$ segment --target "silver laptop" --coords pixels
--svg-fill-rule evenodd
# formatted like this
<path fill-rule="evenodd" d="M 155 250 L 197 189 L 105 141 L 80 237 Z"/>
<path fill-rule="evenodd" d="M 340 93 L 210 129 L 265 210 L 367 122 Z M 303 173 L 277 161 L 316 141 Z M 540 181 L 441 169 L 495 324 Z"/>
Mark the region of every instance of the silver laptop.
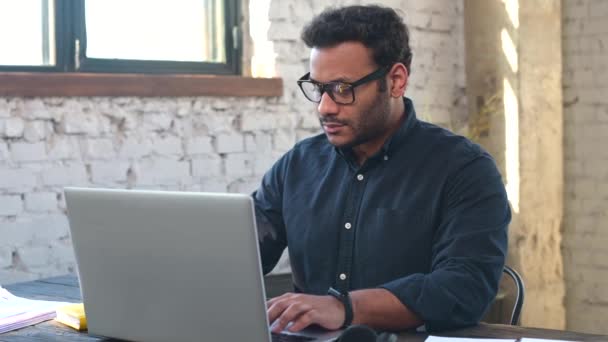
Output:
<path fill-rule="evenodd" d="M 266 312 L 264 288 L 260 264 L 253 204 L 251 196 L 236 194 L 196 193 L 155 191 L 65 188 L 71 236 L 75 252 L 81 288 L 90 334 L 137 341 L 271 341 Z M 315 331 L 311 329 L 302 333 L 316 340 L 332 340 L 341 332 Z"/>

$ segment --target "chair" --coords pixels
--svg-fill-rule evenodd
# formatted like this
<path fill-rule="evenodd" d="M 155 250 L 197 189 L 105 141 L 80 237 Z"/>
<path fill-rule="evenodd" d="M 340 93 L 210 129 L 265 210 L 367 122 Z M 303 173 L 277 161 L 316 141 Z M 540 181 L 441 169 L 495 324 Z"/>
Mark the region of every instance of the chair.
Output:
<path fill-rule="evenodd" d="M 518 325 L 523 304 L 525 291 L 523 280 L 519 274 L 510 267 L 505 265 L 503 269 L 503 275 L 499 284 L 499 289 L 493 304 L 482 320 L 483 322 L 490 323 L 495 323 L 513 325 Z"/>
<path fill-rule="evenodd" d="M 523 305 L 525 293 L 525 289 L 523 281 L 520 275 L 513 269 L 505 264 L 503 271 L 503 278 L 502 283 L 504 280 L 504 275 L 511 279 L 515 286 L 516 291 L 514 295 L 515 297 L 513 305 L 513 309 L 510 318 L 510 325 L 519 325 L 520 316 Z"/>

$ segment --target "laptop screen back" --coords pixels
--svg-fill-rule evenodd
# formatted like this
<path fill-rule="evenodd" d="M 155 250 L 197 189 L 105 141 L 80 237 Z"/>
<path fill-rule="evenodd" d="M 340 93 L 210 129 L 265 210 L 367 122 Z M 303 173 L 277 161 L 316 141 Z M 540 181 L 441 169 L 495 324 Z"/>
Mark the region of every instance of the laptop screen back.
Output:
<path fill-rule="evenodd" d="M 80 282 L 90 333 L 135 341 L 269 341 L 269 335 L 252 200 L 248 195 L 151 191 L 65 188 L 72 241 L 76 256 Z"/>

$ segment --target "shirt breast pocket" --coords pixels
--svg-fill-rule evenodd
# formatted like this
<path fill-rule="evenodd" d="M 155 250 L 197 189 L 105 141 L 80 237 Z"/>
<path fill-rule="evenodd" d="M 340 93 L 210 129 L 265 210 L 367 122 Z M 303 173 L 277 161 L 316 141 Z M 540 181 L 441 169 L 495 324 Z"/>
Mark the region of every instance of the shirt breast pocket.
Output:
<path fill-rule="evenodd" d="M 417 272 L 427 272 L 430 268 L 433 233 L 431 217 L 424 210 L 410 209 L 376 208 L 368 218 L 364 219 L 357 236 L 358 257 L 362 258 L 363 264 L 367 265 L 365 273 L 381 282 L 388 279 L 393 279 Z"/>

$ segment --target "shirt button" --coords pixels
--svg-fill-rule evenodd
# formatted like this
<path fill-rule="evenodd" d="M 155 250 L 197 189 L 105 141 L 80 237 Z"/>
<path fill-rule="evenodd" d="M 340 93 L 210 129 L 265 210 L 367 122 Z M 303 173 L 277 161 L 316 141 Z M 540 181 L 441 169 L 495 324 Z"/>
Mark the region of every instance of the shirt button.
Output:
<path fill-rule="evenodd" d="M 358 174 L 360 175 L 357 175 L 357 179 L 360 181 L 361 181 L 365 178 L 364 177 L 362 174 Z"/>
<path fill-rule="evenodd" d="M 386 155 L 382 158 L 386 161 L 389 159 L 388 155 Z"/>
<path fill-rule="evenodd" d="M 351 229 L 352 226 L 351 223 L 347 222 L 344 226 L 346 229 Z"/>
<path fill-rule="evenodd" d="M 343 273 L 339 275 L 339 277 L 341 280 L 345 280 L 346 278 L 346 274 Z"/>

